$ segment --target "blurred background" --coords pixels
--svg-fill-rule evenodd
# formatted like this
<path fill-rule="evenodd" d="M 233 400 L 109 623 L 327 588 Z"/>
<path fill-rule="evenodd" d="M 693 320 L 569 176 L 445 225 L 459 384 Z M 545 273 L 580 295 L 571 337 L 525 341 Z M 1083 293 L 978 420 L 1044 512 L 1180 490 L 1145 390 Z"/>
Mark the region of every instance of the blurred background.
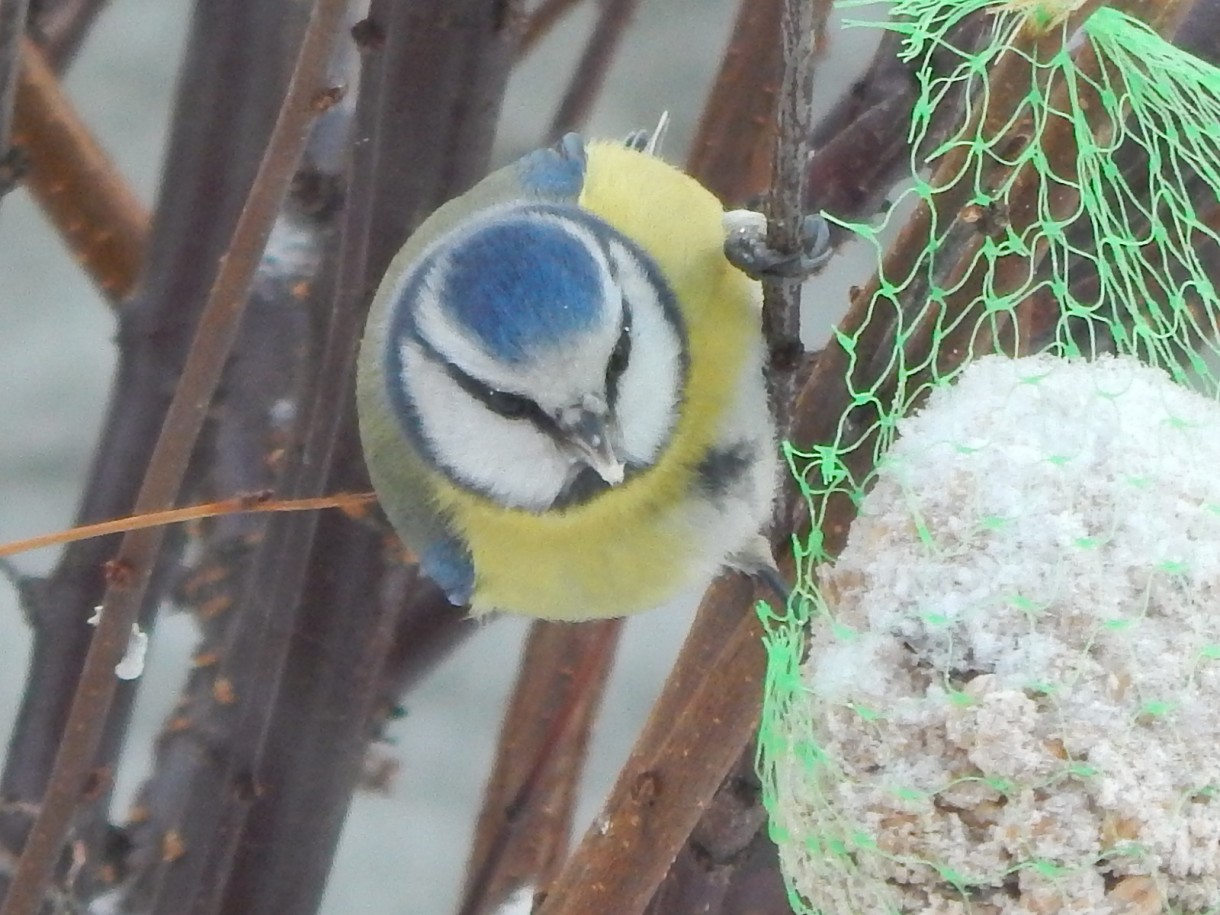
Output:
<path fill-rule="evenodd" d="M 420 915 L 453 911 L 484 778 L 489 770 L 506 692 L 513 681 L 524 622 L 504 618 L 489 622 L 406 698 L 404 717 L 392 725 L 382 753 L 400 767 L 383 794 L 360 793 L 353 804 L 323 911 L 329 914 Z M 0 205 L 0 435 L 0 542 L 69 526 L 101 420 L 114 362 L 113 316 L 24 193 L 18 189 Z M 146 205 L 152 207 L 191 5 L 183 0 L 114 0 L 103 12 L 66 79 L 67 92 Z M 655 0 L 643 3 L 586 132 L 614 137 L 655 123 L 663 109 L 672 117 L 663 153 L 681 163 L 728 36 L 737 0 Z M 694 608 L 694 595 L 686 602 L 630 620 L 594 737 L 577 830 L 588 824 L 625 757 L 677 650 Z M 537 144 L 564 92 L 563 80 L 584 44 L 597 7 L 585 3 L 518 68 L 505 103 L 496 159 L 502 162 Z M 175 698 L 195 636 L 192 619 L 171 612 L 158 625 L 118 784 L 115 815 L 119 821 L 149 765 L 151 741 Z M 0 581 L 0 738 L 7 742 L 21 688 L 29 641 L 11 585 Z M 846 303 L 846 288 L 867 274 L 869 251 L 841 257 L 817 280 L 807 316 L 809 343 L 814 346 Z M 814 106 L 824 109 L 867 60 L 876 32 L 835 29 L 820 70 Z M 51 567 L 53 552 L 17 557 L 21 572 L 41 573 Z"/>

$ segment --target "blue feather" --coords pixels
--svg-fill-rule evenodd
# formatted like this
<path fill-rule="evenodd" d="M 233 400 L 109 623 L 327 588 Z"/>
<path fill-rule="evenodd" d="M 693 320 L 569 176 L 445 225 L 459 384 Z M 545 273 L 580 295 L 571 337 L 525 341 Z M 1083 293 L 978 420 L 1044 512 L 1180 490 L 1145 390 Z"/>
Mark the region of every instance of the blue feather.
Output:
<path fill-rule="evenodd" d="M 474 569 L 469 553 L 460 542 L 453 537 L 433 541 L 421 548 L 419 555 L 420 565 L 425 574 L 444 591 L 448 600 L 456 606 L 464 606 L 470 602 L 474 585 Z"/>
<path fill-rule="evenodd" d="M 489 224 L 466 237 L 450 252 L 440 299 L 452 317 L 470 331 L 488 353 L 511 364 L 525 362 L 535 351 L 552 348 L 596 325 L 604 310 L 601 275 L 586 246 L 554 223 L 537 218 L 538 211 L 528 209 Z"/>
<path fill-rule="evenodd" d="M 525 189 L 540 197 L 576 199 L 582 189 L 587 163 L 584 141 L 578 134 L 568 133 L 554 146 L 536 150 L 522 157 L 516 164 L 520 171 L 520 180 Z"/>

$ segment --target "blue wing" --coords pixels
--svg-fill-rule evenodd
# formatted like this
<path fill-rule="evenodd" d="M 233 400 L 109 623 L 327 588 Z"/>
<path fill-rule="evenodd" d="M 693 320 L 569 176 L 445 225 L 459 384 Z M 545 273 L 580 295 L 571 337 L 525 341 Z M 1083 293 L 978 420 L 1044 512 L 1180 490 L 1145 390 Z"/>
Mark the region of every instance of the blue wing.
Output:
<path fill-rule="evenodd" d="M 423 572 L 444 591 L 448 600 L 456 606 L 464 606 L 471 601 L 474 583 L 474 570 L 470 555 L 464 544 L 451 534 L 444 534 L 422 546 L 419 554 L 419 561 Z"/>
<path fill-rule="evenodd" d="M 567 133 L 556 145 L 533 151 L 517 161 L 516 167 L 522 186 L 530 193 L 546 200 L 576 200 L 582 188 L 587 166 L 587 157 L 583 138 L 575 133 Z"/>

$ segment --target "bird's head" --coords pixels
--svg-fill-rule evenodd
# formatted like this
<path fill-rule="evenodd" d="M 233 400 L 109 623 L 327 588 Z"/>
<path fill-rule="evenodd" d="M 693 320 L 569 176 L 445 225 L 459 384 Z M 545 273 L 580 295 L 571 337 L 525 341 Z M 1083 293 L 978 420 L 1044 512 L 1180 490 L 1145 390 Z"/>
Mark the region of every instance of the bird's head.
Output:
<path fill-rule="evenodd" d="M 386 354 L 391 398 L 405 431 L 423 454 L 453 482 L 505 505 L 537 511 L 584 500 L 599 490 L 616 485 L 655 462 L 674 433 L 687 374 L 685 330 L 671 290 L 651 258 L 605 222 L 574 206 L 520 203 L 483 210 L 429 245 L 396 290 Z"/>

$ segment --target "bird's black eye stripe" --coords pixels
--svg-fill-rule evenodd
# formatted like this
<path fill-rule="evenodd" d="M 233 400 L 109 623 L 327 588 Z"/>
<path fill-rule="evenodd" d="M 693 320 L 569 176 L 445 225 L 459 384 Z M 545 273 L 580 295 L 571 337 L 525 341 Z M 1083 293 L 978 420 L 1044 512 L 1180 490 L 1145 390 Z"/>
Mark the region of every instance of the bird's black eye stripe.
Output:
<path fill-rule="evenodd" d="M 608 363 L 608 375 L 613 376 L 621 375 L 628 365 L 631 351 L 631 324 L 624 320 L 619 338 L 610 356 Z"/>
<path fill-rule="evenodd" d="M 612 405 L 616 402 L 619 381 L 629 364 L 632 345 L 631 328 L 631 313 L 624 302 L 623 311 L 623 318 L 620 335 L 610 356 L 607 365 L 606 385 L 608 402 Z"/>
<path fill-rule="evenodd" d="M 442 367 L 461 389 L 484 405 L 490 411 L 505 418 L 528 420 L 545 433 L 558 437 L 560 433 L 557 423 L 533 400 L 522 395 L 496 389 L 470 375 L 438 354 L 428 342 L 418 335 L 414 338 L 429 359 Z"/>
<path fill-rule="evenodd" d="M 534 401 L 521 395 L 495 389 L 476 379 L 452 364 L 441 361 L 450 376 L 464 391 L 487 407 L 490 411 L 505 418 L 526 420 L 549 434 L 558 435 L 559 431 L 554 420 Z"/>
<path fill-rule="evenodd" d="M 512 393 L 491 389 L 486 389 L 486 395 L 483 399 L 484 403 L 494 412 L 506 418 L 514 419 L 526 417 L 534 405 L 529 399 Z"/>

